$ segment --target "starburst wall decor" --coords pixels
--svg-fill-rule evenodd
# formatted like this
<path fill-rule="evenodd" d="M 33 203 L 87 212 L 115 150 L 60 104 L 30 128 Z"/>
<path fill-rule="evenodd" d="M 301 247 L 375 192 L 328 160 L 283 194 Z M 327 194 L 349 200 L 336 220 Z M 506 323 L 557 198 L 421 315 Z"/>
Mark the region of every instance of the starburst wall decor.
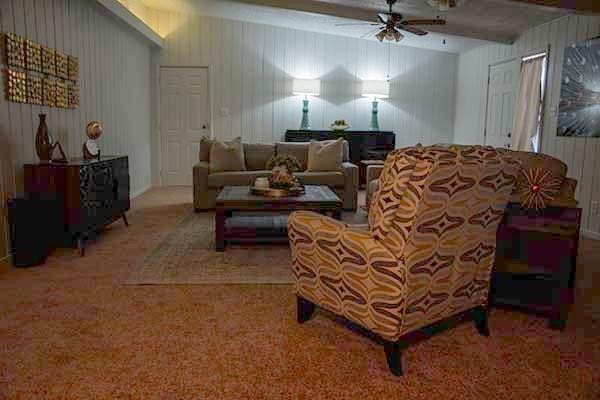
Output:
<path fill-rule="evenodd" d="M 600 38 L 596 38 L 587 41 L 576 43 L 566 47 L 564 56 L 560 97 L 557 130 L 557 136 L 596 137 L 600 137 Z"/>

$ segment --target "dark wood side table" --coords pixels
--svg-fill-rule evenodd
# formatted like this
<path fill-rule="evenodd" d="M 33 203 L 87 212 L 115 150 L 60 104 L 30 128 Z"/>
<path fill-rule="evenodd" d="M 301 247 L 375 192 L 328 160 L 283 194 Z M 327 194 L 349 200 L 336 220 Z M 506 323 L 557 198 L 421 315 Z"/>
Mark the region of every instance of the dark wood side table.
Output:
<path fill-rule="evenodd" d="M 514 306 L 549 316 L 549 326 L 554 329 L 564 329 L 570 307 L 574 299 L 575 268 L 578 248 L 581 214 L 581 208 L 551 207 L 538 211 L 524 209 L 517 203 L 510 203 L 507 208 L 502 222 L 497 233 L 496 259 L 493 273 L 491 298 L 492 304 Z"/>
<path fill-rule="evenodd" d="M 292 211 L 301 210 L 307 210 L 330 215 L 334 218 L 341 219 L 342 201 L 329 187 L 318 185 L 307 185 L 305 194 L 299 196 L 275 198 L 251 194 L 249 186 L 225 186 L 216 199 L 215 232 L 216 251 L 224 251 L 228 240 L 234 240 L 254 243 L 287 241 L 287 214 Z M 252 216 L 244 215 L 252 212 Z M 235 216 L 234 213 L 241 213 Z"/>

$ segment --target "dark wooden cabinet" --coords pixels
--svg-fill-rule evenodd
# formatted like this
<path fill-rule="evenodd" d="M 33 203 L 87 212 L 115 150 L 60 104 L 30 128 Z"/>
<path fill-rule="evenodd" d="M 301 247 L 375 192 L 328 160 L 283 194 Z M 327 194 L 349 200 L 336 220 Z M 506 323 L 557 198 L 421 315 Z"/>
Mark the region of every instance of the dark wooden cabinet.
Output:
<path fill-rule="evenodd" d="M 62 219 L 64 223 L 63 230 L 67 241 L 77 242 L 82 255 L 84 248 L 85 240 L 99 230 L 118 219 L 122 217 L 127 225 L 125 213 L 130 207 L 130 180 L 127 156 L 104 156 L 98 160 L 92 160 L 74 159 L 67 163 L 48 163 L 26 164 L 24 173 L 25 177 L 25 192 L 32 194 L 43 194 L 57 202 L 64 215 Z"/>
<path fill-rule="evenodd" d="M 375 132 L 371 131 L 345 131 L 341 132 L 329 131 L 321 131 L 313 130 L 309 131 L 295 130 L 287 130 L 285 136 L 285 141 L 290 142 L 306 142 L 312 140 L 334 140 L 341 137 L 348 141 L 350 153 L 350 161 L 357 165 L 362 160 L 385 159 L 390 151 L 394 150 L 395 146 L 395 136 L 394 132 L 388 131 Z"/>
<path fill-rule="evenodd" d="M 569 309 L 574 299 L 575 273 L 581 216 L 581 208 L 550 207 L 539 211 L 524 209 L 517 203 L 510 203 L 507 208 L 502 222 L 497 233 L 496 259 L 492 281 L 492 302 L 497 305 L 509 305 L 548 315 L 551 328 L 561 329 L 565 327 Z"/>

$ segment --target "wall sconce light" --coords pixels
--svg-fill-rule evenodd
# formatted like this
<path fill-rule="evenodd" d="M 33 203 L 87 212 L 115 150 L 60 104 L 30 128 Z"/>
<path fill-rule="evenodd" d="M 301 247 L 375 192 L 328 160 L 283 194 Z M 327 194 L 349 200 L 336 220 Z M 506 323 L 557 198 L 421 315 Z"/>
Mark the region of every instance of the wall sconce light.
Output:
<path fill-rule="evenodd" d="M 293 95 L 303 95 L 304 97 L 303 101 L 302 118 L 300 130 L 311 130 L 308 115 L 308 105 L 309 103 L 308 96 L 320 96 L 320 80 L 314 79 L 293 79 Z"/>
<path fill-rule="evenodd" d="M 378 98 L 388 98 L 390 85 L 389 81 L 373 80 L 369 80 L 367 81 L 363 81 L 362 90 L 362 96 L 372 98 L 372 114 L 370 128 L 371 131 L 379 131 L 378 118 Z"/>

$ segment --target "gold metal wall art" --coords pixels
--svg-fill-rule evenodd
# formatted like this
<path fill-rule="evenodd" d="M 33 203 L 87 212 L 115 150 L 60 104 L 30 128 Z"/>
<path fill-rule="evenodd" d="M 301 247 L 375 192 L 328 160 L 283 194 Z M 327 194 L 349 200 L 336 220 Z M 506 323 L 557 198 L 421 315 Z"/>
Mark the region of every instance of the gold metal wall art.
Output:
<path fill-rule="evenodd" d="M 56 75 L 56 63 L 55 52 L 54 50 L 44 46 L 41 46 L 42 64 L 42 73 L 54 76 Z"/>
<path fill-rule="evenodd" d="M 70 108 L 75 109 L 79 107 L 79 87 L 77 83 L 75 82 L 70 82 L 67 87 L 68 95 L 68 108 Z"/>
<path fill-rule="evenodd" d="M 15 102 L 74 109 L 79 107 L 80 99 L 80 92 L 78 80 L 79 70 L 79 62 L 78 58 L 35 42 L 13 33 L 0 34 L 0 44 L 3 51 L 5 92 L 6 100 Z"/>
<path fill-rule="evenodd" d="M 79 67 L 78 58 L 73 56 L 68 56 L 68 79 L 72 81 L 77 81 L 78 79 Z"/>
<path fill-rule="evenodd" d="M 48 78 L 43 78 L 43 105 L 53 107 L 56 105 L 56 81 Z"/>
<path fill-rule="evenodd" d="M 67 108 L 68 106 L 67 91 L 67 86 L 65 81 L 63 81 L 59 80 L 55 82 L 56 98 L 56 106 L 62 108 Z"/>
<path fill-rule="evenodd" d="M 30 40 L 26 39 L 26 63 L 28 71 L 42 72 L 41 51 L 41 45 Z"/>
<path fill-rule="evenodd" d="M 67 79 L 69 78 L 68 69 L 68 58 L 65 54 L 58 51 L 55 51 L 56 65 L 56 76 L 62 79 Z"/>
<path fill-rule="evenodd" d="M 43 88 L 42 77 L 35 75 L 27 74 L 27 103 L 32 104 L 41 105 L 43 102 Z"/>
<path fill-rule="evenodd" d="M 7 33 L 5 36 L 5 49 L 6 55 L 5 55 L 7 64 L 14 67 L 25 68 L 25 39 L 22 37 L 13 33 Z"/>
<path fill-rule="evenodd" d="M 15 102 L 25 103 L 27 101 L 26 90 L 26 73 L 12 69 L 7 69 L 7 100 Z"/>

